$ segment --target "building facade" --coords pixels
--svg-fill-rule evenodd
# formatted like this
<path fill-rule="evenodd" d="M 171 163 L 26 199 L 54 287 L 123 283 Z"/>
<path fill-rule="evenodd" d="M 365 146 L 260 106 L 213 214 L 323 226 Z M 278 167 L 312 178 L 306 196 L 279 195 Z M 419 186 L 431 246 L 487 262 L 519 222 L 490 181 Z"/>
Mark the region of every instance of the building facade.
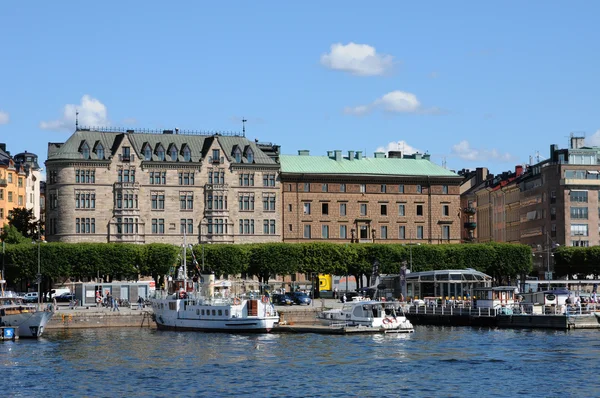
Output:
<path fill-rule="evenodd" d="M 15 208 L 25 208 L 27 195 L 26 188 L 26 184 L 27 176 L 24 168 L 19 166 L 14 159 L 6 149 L 6 145 L 3 143 L 0 144 L 0 228 L 7 224 Z"/>
<path fill-rule="evenodd" d="M 314 241 L 344 243 L 459 243 L 461 233 L 459 188 L 461 177 L 431 162 L 428 155 L 418 154 L 401 156 L 401 152 L 375 153 L 373 158 L 363 157 L 362 152 L 349 151 L 346 157 L 339 151 L 329 151 L 327 156 L 311 156 L 308 150 L 300 150 L 297 155 L 284 155 L 280 157 L 281 167 L 283 240 L 287 242 L 309 242 Z"/>
<path fill-rule="evenodd" d="M 242 135 L 207 135 L 167 130 L 154 132 L 118 131 L 109 130 L 99 131 L 80 128 L 64 143 L 50 143 L 48 149 L 46 194 L 46 235 L 48 241 L 77 242 L 182 243 L 185 234 L 189 243 L 244 243 L 281 241 L 280 194 L 278 146 L 249 140 Z"/>
<path fill-rule="evenodd" d="M 25 185 L 25 193 L 24 204 L 25 208 L 33 210 L 35 220 L 40 220 L 41 214 L 41 195 L 40 191 L 41 173 L 41 169 L 38 163 L 38 155 L 26 151 L 13 156 L 16 167 L 20 175 L 25 177 L 24 183 Z"/>

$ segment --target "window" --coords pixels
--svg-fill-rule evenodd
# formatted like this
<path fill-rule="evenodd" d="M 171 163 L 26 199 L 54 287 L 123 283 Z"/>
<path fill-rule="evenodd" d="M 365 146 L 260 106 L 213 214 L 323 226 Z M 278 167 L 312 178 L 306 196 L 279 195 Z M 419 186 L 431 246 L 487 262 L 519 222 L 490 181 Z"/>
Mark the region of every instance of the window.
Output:
<path fill-rule="evenodd" d="M 571 241 L 571 246 L 576 247 L 589 247 L 589 241 L 575 240 L 573 241 Z"/>
<path fill-rule="evenodd" d="M 228 227 L 225 219 L 215 218 L 208 218 L 207 221 L 207 230 L 208 234 L 213 234 L 218 235 L 227 234 Z"/>
<path fill-rule="evenodd" d="M 86 159 L 90 159 L 90 151 L 89 147 L 87 143 L 84 143 L 81 148 L 82 158 L 88 160 Z"/>
<path fill-rule="evenodd" d="M 12 185 L 13 181 L 13 175 L 12 173 L 8 173 L 8 183 L 11 183 Z"/>
<path fill-rule="evenodd" d="M 254 157 L 253 152 L 251 148 L 248 148 L 246 152 L 246 158 L 248 163 L 254 163 Z"/>
<path fill-rule="evenodd" d="M 381 215 L 383 216 L 387 216 L 387 204 L 382 204 L 380 205 L 381 211 Z"/>
<path fill-rule="evenodd" d="M 186 233 L 187 234 L 193 234 L 193 219 L 180 219 L 180 233 L 182 234 Z"/>
<path fill-rule="evenodd" d="M 423 239 L 424 237 L 424 235 L 423 230 L 424 232 L 424 227 L 422 226 L 417 226 L 417 239 Z"/>
<path fill-rule="evenodd" d="M 264 220 L 263 223 L 263 234 L 268 235 L 275 235 L 275 220 Z"/>
<path fill-rule="evenodd" d="M 0 189 L 0 200 L 4 200 L 4 189 Z"/>
<path fill-rule="evenodd" d="M 242 211 L 253 211 L 254 209 L 254 195 L 250 193 L 242 193 L 239 197 L 239 209 Z M 209 202 L 211 201 L 209 198 Z"/>
<path fill-rule="evenodd" d="M 23 187 L 23 179 L 24 178 L 20 177 L 18 179 L 18 187 L 21 188 Z"/>
<path fill-rule="evenodd" d="M 165 159 L 165 151 L 162 145 L 159 145 L 156 152 L 157 152 L 157 160 L 160 161 L 164 161 Z"/>
<path fill-rule="evenodd" d="M 18 197 L 18 206 L 23 206 L 23 197 L 24 196 L 20 195 Z"/>
<path fill-rule="evenodd" d="M 310 184 L 308 183 L 304 183 L 303 190 L 305 192 L 310 192 Z"/>
<path fill-rule="evenodd" d="M 380 192 L 382 193 L 386 193 L 386 184 L 381 184 L 380 188 Z"/>
<path fill-rule="evenodd" d="M 292 210 L 292 204 L 288 204 L 288 211 L 291 212 Z"/>
<path fill-rule="evenodd" d="M 340 184 L 340 192 L 346 192 L 346 184 Z"/>
<path fill-rule="evenodd" d="M 447 185 L 443 185 L 442 188 L 442 194 L 448 194 L 448 187 Z"/>
<path fill-rule="evenodd" d="M 327 225 L 322 225 L 322 239 L 328 239 L 329 237 L 329 226 Z"/>
<path fill-rule="evenodd" d="M 401 183 L 398 187 L 398 192 L 400 193 L 404 193 L 404 185 L 402 184 Z"/>
<path fill-rule="evenodd" d="M 189 162 L 191 161 L 191 152 L 189 148 L 189 147 L 185 146 L 183 150 L 184 161 Z"/>
<path fill-rule="evenodd" d="M 451 215 L 449 213 L 449 205 L 443 205 L 442 208 L 442 212 L 443 216 L 447 216 Z"/>
<path fill-rule="evenodd" d="M 380 229 L 380 239 L 387 239 L 388 231 L 388 227 L 386 226 L 381 226 Z"/>
<path fill-rule="evenodd" d="M 340 203 L 340 216 L 346 216 L 347 212 L 347 204 L 345 203 Z"/>
<path fill-rule="evenodd" d="M 423 205 L 419 204 L 416 207 L 416 215 L 419 216 L 423 216 Z"/>
<path fill-rule="evenodd" d="M 238 148 L 237 147 L 234 153 L 235 162 L 237 163 L 241 163 L 241 159 L 242 155 L 241 150 Z"/>
<path fill-rule="evenodd" d="M 164 210 L 164 206 L 165 196 L 164 192 L 151 192 L 151 209 L 154 210 Z"/>
<path fill-rule="evenodd" d="M 160 218 L 162 219 L 152 219 L 152 234 L 163 234 L 165 233 L 164 224 L 164 219 Z"/>
<path fill-rule="evenodd" d="M 322 184 L 322 192 L 328 192 L 328 184 L 324 183 L 326 184 Z"/>
<path fill-rule="evenodd" d="M 360 184 L 360 191 L 361 193 L 365 193 L 366 191 L 366 184 Z"/>
<path fill-rule="evenodd" d="M 418 193 L 422 193 L 422 186 L 420 185 L 416 185 L 416 192 Z"/>
<path fill-rule="evenodd" d="M 587 203 L 588 201 L 588 192 L 586 191 L 574 191 L 574 190 L 570 192 L 570 201 L 573 202 Z"/>
<path fill-rule="evenodd" d="M 178 156 L 177 149 L 175 146 L 172 146 L 170 150 L 170 153 L 171 161 L 176 161 L 178 160 Z"/>
<path fill-rule="evenodd" d="M 213 149 L 212 152 L 212 162 L 216 163 L 220 163 L 220 150 L 218 149 Z"/>
<path fill-rule="evenodd" d="M 179 171 L 178 176 L 179 185 L 194 185 L 194 172 L 180 172 Z"/>
<path fill-rule="evenodd" d="M 307 239 L 310 239 L 311 237 L 311 228 L 310 224 L 305 224 L 304 227 L 304 233 L 303 237 Z"/>
<path fill-rule="evenodd" d="M 571 219 L 588 219 L 588 208 L 586 207 L 570 207 L 570 213 Z"/>
<path fill-rule="evenodd" d="M 75 209 L 95 209 L 95 193 L 91 192 L 77 191 L 75 193 Z M 117 195 L 118 198 L 121 195 Z M 120 208 L 119 206 L 116 207 Z M 119 204 L 119 202 L 116 203 Z"/>
<path fill-rule="evenodd" d="M 367 204 L 363 203 L 361 203 L 360 206 L 360 215 L 362 216 L 366 216 L 367 214 Z"/>
<path fill-rule="evenodd" d="M 311 204 L 309 203 L 304 203 L 303 205 L 304 211 L 304 215 L 310 215 L 311 213 Z"/>
<path fill-rule="evenodd" d="M 322 215 L 328 215 L 328 203 L 323 203 L 321 204 L 322 208 Z"/>
<path fill-rule="evenodd" d="M 149 177 L 150 175 L 149 183 L 152 185 L 166 185 L 166 172 L 162 172 L 154 171 L 155 172 L 150 172 Z"/>
<path fill-rule="evenodd" d="M 400 240 L 404 240 L 406 235 L 406 227 L 404 226 L 399 226 L 399 238 Z"/>
<path fill-rule="evenodd" d="M 146 145 L 144 149 L 144 160 L 148 161 L 152 160 L 152 150 L 150 146 L 148 145 Z"/>
<path fill-rule="evenodd" d="M 266 211 L 275 211 L 276 209 L 276 195 L 274 194 L 263 194 L 263 210 Z"/>
<path fill-rule="evenodd" d="M 573 236 L 588 236 L 588 225 L 586 224 L 571 224 L 571 231 L 570 235 Z"/>
<path fill-rule="evenodd" d="M 450 226 L 448 225 L 443 225 L 442 228 L 442 239 L 445 240 L 450 240 Z"/>
<path fill-rule="evenodd" d="M 99 160 L 103 160 L 104 158 L 104 149 L 102 145 L 102 144 L 99 143 L 96 148 L 96 153 L 97 157 Z"/>
<path fill-rule="evenodd" d="M 75 228 L 75 232 L 77 233 L 84 234 L 94 234 L 95 232 L 95 218 L 76 218 Z"/>
<path fill-rule="evenodd" d="M 263 174 L 263 186 L 267 187 L 268 186 L 274 187 L 275 185 L 276 175 L 274 174 Z"/>
<path fill-rule="evenodd" d="M 398 215 L 401 216 L 405 216 L 405 204 L 399 204 L 398 211 Z"/>
<path fill-rule="evenodd" d="M 180 192 L 180 210 L 193 210 L 193 193 L 191 192 Z"/>
<path fill-rule="evenodd" d="M 227 209 L 227 195 L 212 195 L 207 195 L 206 204 L 208 210 L 223 210 Z M 254 196 L 247 196 L 248 200 L 241 200 L 238 205 L 243 206 L 248 206 L 247 210 L 254 210 Z M 245 210 L 241 207 L 240 207 L 240 210 Z M 239 198 L 242 199 L 242 197 Z"/>
<path fill-rule="evenodd" d="M 346 239 L 347 237 L 347 226 L 345 225 L 340 225 L 339 230 L 340 230 L 339 237 L 342 239 Z"/>
<path fill-rule="evenodd" d="M 128 147 L 124 146 L 123 148 L 122 146 L 122 160 L 125 161 L 129 161 L 130 159 L 130 147 Z"/>
<path fill-rule="evenodd" d="M 552 220 L 556 220 L 556 208 L 552 207 L 550 210 L 550 219 Z M 599 212 L 600 214 L 600 209 Z"/>
<path fill-rule="evenodd" d="M 247 235 L 252 234 L 254 234 L 254 219 L 240 219 L 239 222 L 239 234 Z"/>
<path fill-rule="evenodd" d="M 78 183 L 86 184 L 95 183 L 95 170 L 75 170 L 75 182 Z"/>
<path fill-rule="evenodd" d="M 8 191 L 8 202 L 12 203 L 13 201 L 13 193 L 12 191 Z"/>
<path fill-rule="evenodd" d="M 254 174 L 243 173 L 245 174 L 239 174 L 239 185 L 242 186 L 254 186 Z"/>

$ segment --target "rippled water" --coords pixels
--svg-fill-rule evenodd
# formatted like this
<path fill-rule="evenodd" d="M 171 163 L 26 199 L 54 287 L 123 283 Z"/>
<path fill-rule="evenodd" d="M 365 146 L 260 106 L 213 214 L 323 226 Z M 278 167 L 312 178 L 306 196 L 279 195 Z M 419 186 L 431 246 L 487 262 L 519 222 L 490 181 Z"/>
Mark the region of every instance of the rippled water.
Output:
<path fill-rule="evenodd" d="M 76 330 L 64 332 L 49 332 L 39 341 L 0 342 L 1 396 L 92 396 L 96 397 L 137 396 L 290 396 L 297 397 L 320 396 L 457 396 L 569 396 L 600 397 L 600 353 L 599 330 L 571 332 L 430 327 L 418 327 L 412 335 L 327 336 L 306 334 L 294 335 L 242 335 L 183 333 L 132 328 Z"/>

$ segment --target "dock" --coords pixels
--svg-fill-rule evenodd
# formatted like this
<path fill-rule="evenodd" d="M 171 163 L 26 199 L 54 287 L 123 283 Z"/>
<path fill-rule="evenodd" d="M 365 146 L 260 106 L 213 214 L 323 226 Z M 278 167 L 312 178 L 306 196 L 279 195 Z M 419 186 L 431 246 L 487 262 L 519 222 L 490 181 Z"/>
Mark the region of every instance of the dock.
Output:
<path fill-rule="evenodd" d="M 297 333 L 309 333 L 331 335 L 367 334 L 406 333 L 410 333 L 414 330 L 406 331 L 408 330 L 389 330 L 377 328 L 361 326 L 356 326 L 334 325 L 330 326 L 314 324 L 311 325 L 305 324 L 280 325 L 272 330 L 272 333 L 282 333 L 280 334 L 288 333 L 292 334 Z"/>

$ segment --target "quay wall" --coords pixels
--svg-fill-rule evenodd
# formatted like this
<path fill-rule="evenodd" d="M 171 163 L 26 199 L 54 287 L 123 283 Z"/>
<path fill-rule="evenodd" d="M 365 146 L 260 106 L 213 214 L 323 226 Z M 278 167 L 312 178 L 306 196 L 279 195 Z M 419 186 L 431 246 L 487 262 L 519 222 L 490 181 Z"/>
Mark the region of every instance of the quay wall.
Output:
<path fill-rule="evenodd" d="M 95 328 L 120 327 L 137 327 L 156 328 L 156 324 L 152 319 L 152 311 L 136 311 L 108 312 L 94 312 L 83 310 L 76 310 L 68 311 L 57 311 L 52 317 L 46 326 L 44 330 L 57 330 L 72 329 Z"/>

